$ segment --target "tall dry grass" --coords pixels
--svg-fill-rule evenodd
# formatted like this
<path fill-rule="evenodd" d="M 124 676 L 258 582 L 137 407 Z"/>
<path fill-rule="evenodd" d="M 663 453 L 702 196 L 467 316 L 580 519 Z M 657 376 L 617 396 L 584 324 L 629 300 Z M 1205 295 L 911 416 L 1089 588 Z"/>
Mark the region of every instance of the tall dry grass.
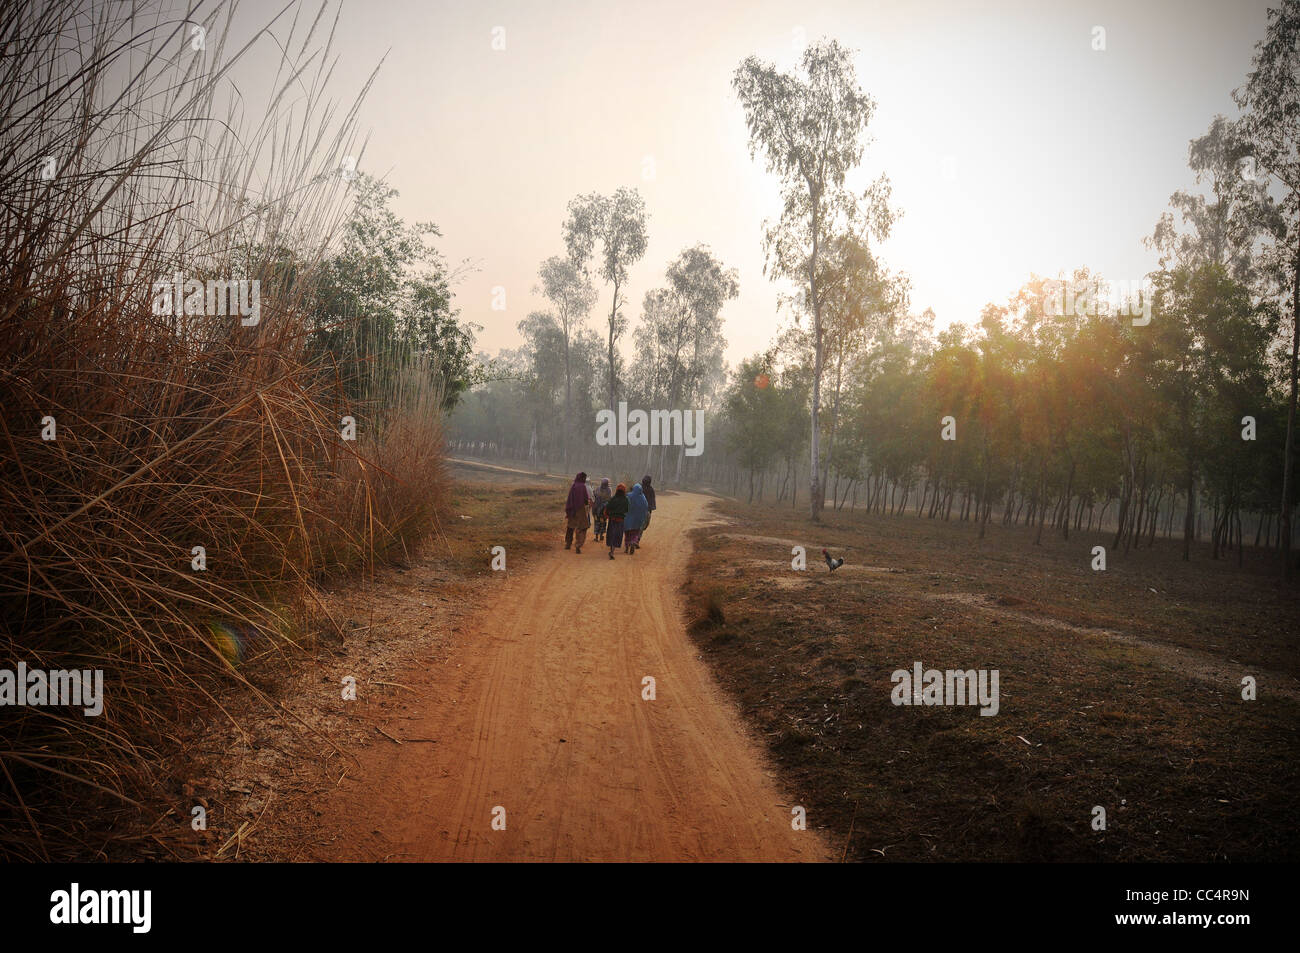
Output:
<path fill-rule="evenodd" d="M 177 782 L 173 755 L 181 727 L 197 714 L 220 711 L 218 697 L 240 674 L 241 655 L 283 651 L 300 637 L 316 577 L 410 551 L 433 527 L 442 485 L 441 416 L 417 361 L 408 363 L 405 381 L 365 406 L 349 405 L 333 375 L 311 363 L 306 348 L 314 273 L 348 207 L 347 181 L 338 174 L 342 157 L 362 155 L 355 127 L 360 99 L 342 111 L 325 98 L 335 14 L 290 3 L 249 39 L 233 44 L 232 5 L 223 2 L 176 18 L 167 4 L 17 1 L 0 11 L 0 249 L 0 668 L 103 669 L 105 706 L 99 718 L 61 707 L 0 707 L 0 859 L 54 860 L 122 855 L 130 819 L 160 814 Z M 261 323 L 246 327 L 236 316 L 154 315 L 152 282 L 175 274 L 260 281 Z M 232 69 L 266 55 L 281 61 L 277 82 L 251 122 L 230 83 Z M 356 443 L 339 438 L 344 413 L 366 422 Z M 206 550 L 206 571 L 192 568 L 195 546 Z M 194 49 L 194 25 L 205 28 L 205 49 Z M 53 418 L 57 438 L 41 439 L 47 418 Z"/>

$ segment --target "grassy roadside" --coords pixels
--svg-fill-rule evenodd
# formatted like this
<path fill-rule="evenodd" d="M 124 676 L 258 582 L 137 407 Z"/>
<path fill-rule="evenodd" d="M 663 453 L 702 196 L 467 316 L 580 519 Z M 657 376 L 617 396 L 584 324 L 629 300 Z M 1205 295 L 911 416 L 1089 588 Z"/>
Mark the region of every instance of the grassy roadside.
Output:
<path fill-rule="evenodd" d="M 350 768 L 350 752 L 359 746 L 387 742 L 374 731 L 374 713 L 405 704 L 405 674 L 422 659 L 448 657 L 461 626 L 493 593 L 489 551 L 494 544 L 507 546 L 510 571 L 526 571 L 538 554 L 554 545 L 563 490 L 558 481 L 511 477 L 509 486 L 498 476 L 455 466 L 452 498 L 440 511 L 440 529 L 417 557 L 406 563 L 361 571 L 329 581 L 317 589 L 312 629 L 292 651 L 248 655 L 240 672 L 271 704 L 240 684 L 230 684 L 205 718 L 195 720 L 165 755 L 177 780 L 151 808 L 152 821 L 140 821 L 106 850 L 104 860 L 295 860 L 311 839 L 317 799 Z M 339 688 L 343 675 L 356 679 L 357 701 L 343 701 Z M 193 831 L 190 819 L 195 805 L 206 811 L 208 830 Z"/>
<path fill-rule="evenodd" d="M 1031 531 L 992 525 L 981 543 L 973 525 L 833 512 L 817 532 L 790 510 L 720 501 L 717 511 L 733 525 L 698 529 L 686 593 L 696 619 L 691 634 L 815 823 L 824 825 L 833 843 L 857 860 L 1294 860 L 1300 853 L 1295 817 L 1299 708 L 1294 699 L 1299 612 L 1294 598 L 1283 600 L 1262 567 L 1242 571 L 1199 554 L 1190 565 L 1179 563 L 1172 544 L 1112 559 L 1105 574 L 1089 570 L 1090 548 L 1110 541 L 1081 534 L 1033 547 Z M 894 706 L 890 674 L 917 661 L 927 668 L 999 669 L 1001 704 L 997 716 L 981 717 L 975 707 Z M 1222 658 L 1224 671 L 1193 678 L 1178 668 L 1188 656 Z M 1235 675 L 1258 670 L 1260 700 L 1243 702 Z M 808 572 L 791 570 L 791 543 L 808 549 Z M 848 561 L 831 576 L 820 556 L 822 545 Z M 1107 830 L 1091 829 L 1095 805 L 1106 808 Z"/>
<path fill-rule="evenodd" d="M 177 775 L 193 725 L 227 717 L 221 701 L 248 695 L 265 708 L 287 689 L 274 676 L 295 665 L 324 632 L 343 642 L 348 635 L 318 590 L 327 581 L 418 554 L 444 502 L 443 367 L 408 335 L 373 335 L 375 306 L 338 285 L 367 195 L 336 171 L 359 140 L 359 99 L 339 104 L 329 92 L 333 36 L 288 10 L 235 27 L 228 0 L 190 11 L 200 43 L 177 58 L 179 22 L 132 4 L 6 4 L 4 22 L 6 79 L 0 90 L 10 161 L 0 170 L 1 244 L 0 337 L 0 675 L 0 861 L 64 861 L 119 856 L 164 846 L 166 838 L 132 829 L 189 780 Z M 277 77 L 247 101 L 233 82 L 246 66 L 269 55 Z M 74 671 L 92 675 L 98 700 L 90 713 L 76 703 Z M 10 695 L 22 669 L 33 696 Z"/>

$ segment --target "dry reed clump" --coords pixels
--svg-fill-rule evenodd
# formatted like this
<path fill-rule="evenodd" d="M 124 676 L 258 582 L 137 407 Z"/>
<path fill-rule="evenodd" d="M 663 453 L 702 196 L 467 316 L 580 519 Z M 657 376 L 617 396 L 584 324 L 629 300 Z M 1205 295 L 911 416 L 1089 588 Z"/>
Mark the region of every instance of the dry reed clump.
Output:
<path fill-rule="evenodd" d="M 357 104 L 339 116 L 323 98 L 331 34 L 325 7 L 312 19 L 291 5 L 237 49 L 228 48 L 230 6 L 222 3 L 202 21 L 177 21 L 151 5 L 20 2 L 0 12 L 0 109 L 4 117 L 0 176 L 0 614 L 0 668 L 103 670 L 104 713 L 94 718 L 73 707 L 0 705 L 0 859 L 94 859 L 124 847 L 114 819 L 178 810 L 167 822 L 188 827 L 188 806 L 167 802 L 180 724 L 213 709 L 248 657 L 281 651 L 298 638 L 313 577 L 406 551 L 429 533 L 442 485 L 440 416 L 421 412 L 433 399 L 417 381 L 390 400 L 355 409 L 374 423 L 363 441 L 340 440 L 338 382 L 312 363 L 306 346 L 313 275 L 347 206 L 347 181 L 336 173 L 342 156 L 361 154 L 353 136 Z M 258 281 L 260 321 L 229 314 L 158 314 L 156 281 L 185 278 Z M 227 107 L 231 66 L 283 50 L 284 64 L 257 123 Z M 194 25 L 205 29 L 205 46 L 194 48 Z"/>

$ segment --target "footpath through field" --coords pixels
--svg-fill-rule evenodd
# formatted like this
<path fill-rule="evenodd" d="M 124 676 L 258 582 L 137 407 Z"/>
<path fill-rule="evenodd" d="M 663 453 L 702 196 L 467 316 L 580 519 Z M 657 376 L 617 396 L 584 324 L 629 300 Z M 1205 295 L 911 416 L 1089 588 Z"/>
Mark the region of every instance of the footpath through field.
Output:
<path fill-rule="evenodd" d="M 319 808 L 330 847 L 313 850 L 319 860 L 648 860 L 775 861 L 828 859 L 828 849 L 817 832 L 791 830 L 791 802 L 780 795 L 755 743 L 744 734 L 734 709 L 712 679 L 684 631 L 679 594 L 690 546 L 686 533 L 704 517 L 705 495 L 664 493 L 639 553 L 609 561 L 606 548 L 589 537 L 581 555 L 561 549 L 561 521 L 557 520 L 557 547 L 526 573 L 499 573 L 499 594 L 446 663 L 431 670 L 428 663 L 400 680 L 414 690 L 399 728 L 390 720 L 388 730 L 408 743 L 379 742 L 357 753 L 360 762 Z M 642 699 L 646 676 L 654 678 L 655 700 Z M 505 830 L 493 829 L 494 809 L 504 808 Z"/>

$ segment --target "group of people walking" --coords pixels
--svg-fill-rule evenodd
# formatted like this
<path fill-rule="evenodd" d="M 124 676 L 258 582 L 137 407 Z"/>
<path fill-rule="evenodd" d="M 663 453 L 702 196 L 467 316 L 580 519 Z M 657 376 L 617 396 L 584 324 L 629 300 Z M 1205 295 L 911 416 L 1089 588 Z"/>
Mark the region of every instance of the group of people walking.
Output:
<path fill-rule="evenodd" d="M 625 553 L 634 556 L 657 505 L 651 477 L 647 475 L 629 491 L 624 483 L 620 483 L 611 491 L 609 478 L 603 479 L 596 490 L 592 491 L 585 472 L 578 472 L 570 489 L 565 506 L 566 520 L 565 549 L 572 547 L 580 554 L 588 529 L 595 523 L 594 538 L 607 544 L 610 560 L 614 559 L 615 550 L 622 546 Z"/>

